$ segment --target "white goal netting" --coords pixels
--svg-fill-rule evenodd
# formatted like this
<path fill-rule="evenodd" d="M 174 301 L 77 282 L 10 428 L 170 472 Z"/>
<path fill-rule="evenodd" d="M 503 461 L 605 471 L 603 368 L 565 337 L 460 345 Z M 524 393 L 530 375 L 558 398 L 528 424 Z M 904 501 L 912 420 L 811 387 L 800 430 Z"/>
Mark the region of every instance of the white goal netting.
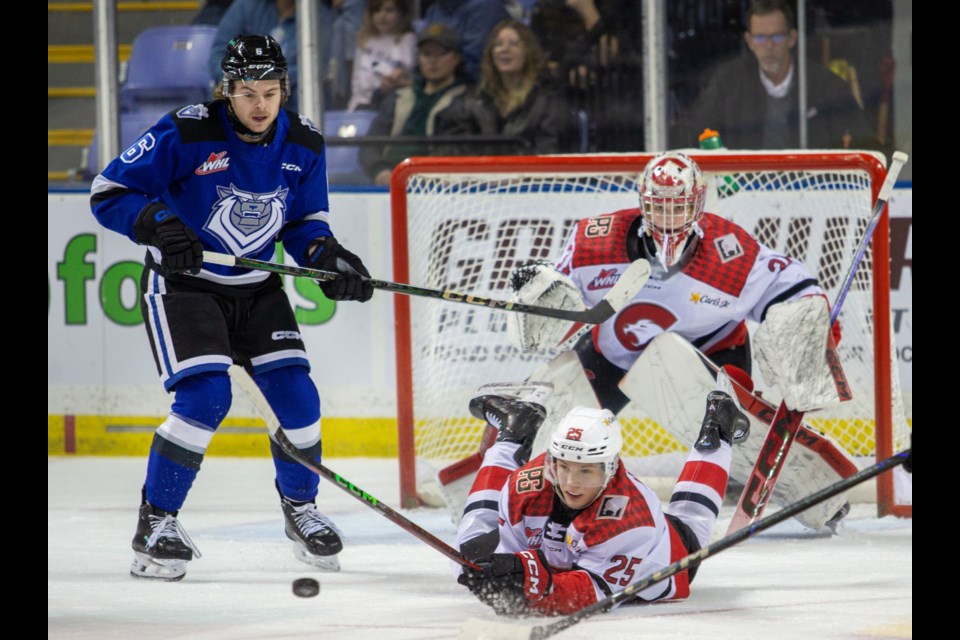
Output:
<path fill-rule="evenodd" d="M 406 282 L 493 298 L 509 299 L 508 277 L 513 268 L 534 259 L 555 260 L 575 220 L 637 206 L 637 178 L 649 156 L 596 156 L 578 159 L 537 158 L 485 159 L 460 158 L 440 168 L 434 162 L 418 169 L 416 160 L 407 167 L 405 196 L 394 195 L 394 234 L 402 237 L 394 259 L 407 270 Z M 867 222 L 884 172 L 874 156 L 867 154 L 798 154 L 693 154 L 713 186 L 706 210 L 733 220 L 768 245 L 806 265 L 834 300 Z M 478 386 L 487 382 L 522 381 L 554 353 L 519 353 L 507 341 L 504 312 L 419 298 L 409 298 L 409 314 L 398 313 L 398 335 L 410 357 L 400 357 L 400 427 L 407 430 L 413 446 L 401 451 L 402 473 L 423 499 L 439 470 L 476 452 L 484 425 L 470 416 L 466 405 Z M 877 456 L 878 433 L 889 452 L 909 447 L 909 425 L 893 359 L 887 272 L 876 268 L 871 248 L 859 268 L 840 317 L 844 337 L 838 349 L 855 399 L 806 421 L 831 436 L 855 457 L 870 461 Z M 687 448 L 631 404 L 621 414 L 626 462 L 636 473 L 675 476 Z M 756 387 L 775 403 L 780 398 L 758 378 Z M 875 234 L 875 242 L 888 242 L 885 227 Z M 877 304 L 888 310 L 880 321 L 873 313 Z M 886 382 L 877 388 L 878 371 Z"/>

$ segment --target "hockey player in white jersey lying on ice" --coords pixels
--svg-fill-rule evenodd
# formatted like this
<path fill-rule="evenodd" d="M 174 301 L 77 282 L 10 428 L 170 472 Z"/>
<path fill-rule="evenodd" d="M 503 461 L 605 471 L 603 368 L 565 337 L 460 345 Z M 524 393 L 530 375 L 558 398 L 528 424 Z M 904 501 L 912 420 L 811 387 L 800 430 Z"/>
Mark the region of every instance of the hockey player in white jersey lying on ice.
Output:
<path fill-rule="evenodd" d="M 499 614 L 569 614 L 627 587 L 708 544 L 724 497 L 733 444 L 748 436 L 748 422 L 729 395 L 719 390 L 709 393 L 699 436 L 689 454 L 668 505 L 664 507 L 654 492 L 627 470 L 620 458 L 622 443 L 620 424 L 609 410 L 575 406 L 553 430 L 547 451 L 527 463 L 532 441 L 546 414 L 540 405 L 494 395 L 480 396 L 471 403 L 471 411 L 486 416 L 487 422 L 500 428 L 496 443 L 486 451 L 458 530 L 457 542 L 464 556 L 478 564 L 482 570 L 465 568 L 457 579 Z M 687 598 L 697 567 L 679 573 L 637 594 L 637 599 L 644 602 Z"/>
<path fill-rule="evenodd" d="M 580 220 L 574 228 L 556 265 L 537 263 L 520 267 L 511 276 L 517 302 L 578 309 L 594 305 L 625 267 L 639 258 L 650 260 L 652 275 L 640 292 L 614 316 L 576 342 L 577 366 L 561 356 L 529 379 L 553 382 L 557 390 L 547 409 L 556 420 L 573 404 L 589 404 L 586 398 L 617 414 L 631 401 L 620 383 L 652 342 L 667 331 L 676 334 L 707 355 L 715 365 L 741 368 L 750 387 L 751 347 L 746 320 L 762 323 L 754 338 L 757 358 L 766 382 L 777 387 L 791 408 L 811 411 L 840 401 L 824 355 L 829 333 L 839 342 L 839 324 L 830 327 L 827 300 L 819 283 L 803 264 L 766 247 L 739 225 L 704 210 L 707 186 L 698 165 L 684 153 L 668 152 L 654 157 L 646 166 L 640 182 L 640 206 Z M 812 479 L 778 487 L 772 499 L 786 505 L 857 470 L 848 454 L 831 443 L 829 461 L 792 452 L 786 464 L 795 466 L 795 475 Z M 528 314 L 508 314 L 508 331 L 514 343 L 523 350 L 554 347 L 571 329 L 570 323 Z M 797 517 L 809 528 L 833 527 L 849 510 L 843 495 Z M 764 431 L 749 445 L 735 452 L 731 477 L 744 483 L 757 457 Z M 685 420 L 660 419 L 654 406 L 640 406 L 682 443 L 692 438 Z M 543 451 L 550 420 L 533 449 Z M 570 385 L 589 390 L 569 392 Z"/>

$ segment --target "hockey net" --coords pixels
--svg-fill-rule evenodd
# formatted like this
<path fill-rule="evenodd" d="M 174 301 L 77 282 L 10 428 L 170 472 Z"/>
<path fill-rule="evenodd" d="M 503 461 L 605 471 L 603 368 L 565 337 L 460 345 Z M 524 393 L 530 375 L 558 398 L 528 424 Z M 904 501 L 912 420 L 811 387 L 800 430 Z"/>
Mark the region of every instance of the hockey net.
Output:
<path fill-rule="evenodd" d="M 638 205 L 637 179 L 650 155 L 537 157 L 413 158 L 397 167 L 391 187 L 395 278 L 400 282 L 508 300 L 510 271 L 533 259 L 555 260 L 576 220 Z M 467 403 L 481 383 L 522 381 L 555 352 L 520 353 L 507 340 L 504 311 L 396 295 L 398 398 L 401 497 L 403 505 L 439 504 L 437 471 L 476 452 L 485 425 L 468 413 Z M 734 221 L 770 246 L 810 268 L 833 301 L 852 260 L 885 173 L 882 156 L 867 153 L 763 152 L 692 152 L 712 186 L 706 209 Z M 839 315 L 843 333 L 839 350 L 854 399 L 806 421 L 831 436 L 864 466 L 909 446 L 909 423 L 897 373 L 889 298 L 889 222 L 885 212 Z M 619 416 L 624 428 L 624 460 L 639 475 L 676 478 L 687 449 L 631 403 Z M 877 482 L 878 514 L 911 515 L 912 493 L 885 474 Z M 778 403 L 777 392 L 756 381 L 766 398 Z"/>

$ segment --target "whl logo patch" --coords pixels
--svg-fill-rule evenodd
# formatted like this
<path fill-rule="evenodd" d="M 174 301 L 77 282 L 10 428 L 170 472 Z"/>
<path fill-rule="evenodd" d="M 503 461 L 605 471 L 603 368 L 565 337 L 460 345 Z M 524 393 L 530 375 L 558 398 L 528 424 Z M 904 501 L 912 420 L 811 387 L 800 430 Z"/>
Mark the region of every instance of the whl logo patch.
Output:
<path fill-rule="evenodd" d="M 603 289 L 612 287 L 619 279 L 620 275 L 615 267 L 611 269 L 602 269 L 596 277 L 588 283 L 587 288 L 589 290 Z"/>
<path fill-rule="evenodd" d="M 207 160 L 199 167 L 195 171 L 195 175 L 206 175 L 227 170 L 229 167 L 229 157 L 227 157 L 227 151 L 223 151 L 218 153 L 211 153 Z"/>

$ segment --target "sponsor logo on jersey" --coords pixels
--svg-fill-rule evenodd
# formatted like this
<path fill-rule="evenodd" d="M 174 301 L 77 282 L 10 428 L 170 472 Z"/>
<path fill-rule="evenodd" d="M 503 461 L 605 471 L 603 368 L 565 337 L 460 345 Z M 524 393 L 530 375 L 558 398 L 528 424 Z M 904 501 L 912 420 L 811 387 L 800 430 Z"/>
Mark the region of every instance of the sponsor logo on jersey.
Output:
<path fill-rule="evenodd" d="M 282 163 L 281 166 L 282 170 L 292 171 L 296 172 L 300 172 L 302 171 L 301 167 L 295 164 L 289 163 Z"/>
<path fill-rule="evenodd" d="M 639 302 L 627 306 L 616 317 L 614 323 L 615 334 L 623 347 L 631 351 L 641 351 L 649 342 L 662 333 L 668 330 L 678 322 L 678 317 L 665 307 L 649 302 Z"/>
<path fill-rule="evenodd" d="M 527 546 L 531 548 L 537 548 L 541 545 L 543 537 L 543 528 L 537 528 L 525 527 L 524 531 L 527 541 Z"/>
<path fill-rule="evenodd" d="M 713 242 L 722 263 L 726 263 L 740 256 L 744 255 L 745 252 L 734 233 L 730 233 L 716 238 Z"/>
<path fill-rule="evenodd" d="M 563 542 L 566 536 L 566 526 L 550 521 L 548 521 L 546 525 L 546 530 L 544 534 L 545 539 L 559 542 Z"/>
<path fill-rule="evenodd" d="M 587 288 L 589 290 L 608 288 L 612 287 L 619 280 L 620 274 L 616 268 L 612 268 L 610 269 L 602 269 L 599 274 L 588 283 Z"/>
<path fill-rule="evenodd" d="M 271 334 L 271 339 L 275 341 L 284 340 L 301 340 L 301 334 L 296 331 L 276 331 Z"/>
<path fill-rule="evenodd" d="M 278 187 L 275 191 L 264 193 L 255 193 L 243 191 L 231 184 L 229 187 L 217 186 L 219 200 L 213 205 L 211 213 L 203 228 L 215 236 L 235 255 L 245 255 L 253 252 L 269 244 L 282 226 L 285 218 L 287 189 Z"/>
<path fill-rule="evenodd" d="M 691 292 L 690 301 L 695 304 L 705 304 L 722 309 L 728 308 L 731 304 L 731 302 L 723 298 L 706 295 L 695 292 Z"/>
<path fill-rule="evenodd" d="M 208 117 L 209 113 L 207 107 L 203 104 L 197 104 L 184 107 L 177 111 L 176 116 L 182 119 L 194 119 L 199 120 Z"/>
<path fill-rule="evenodd" d="M 599 505 L 596 518 L 599 519 L 622 519 L 629 502 L 629 497 L 620 495 L 611 495 L 609 496 L 604 496 Z"/>
<path fill-rule="evenodd" d="M 195 175 L 206 175 L 227 170 L 229 166 L 230 159 L 227 155 L 227 151 L 225 150 L 218 153 L 211 153 L 207 160 L 202 163 L 202 165 L 195 170 Z"/>

